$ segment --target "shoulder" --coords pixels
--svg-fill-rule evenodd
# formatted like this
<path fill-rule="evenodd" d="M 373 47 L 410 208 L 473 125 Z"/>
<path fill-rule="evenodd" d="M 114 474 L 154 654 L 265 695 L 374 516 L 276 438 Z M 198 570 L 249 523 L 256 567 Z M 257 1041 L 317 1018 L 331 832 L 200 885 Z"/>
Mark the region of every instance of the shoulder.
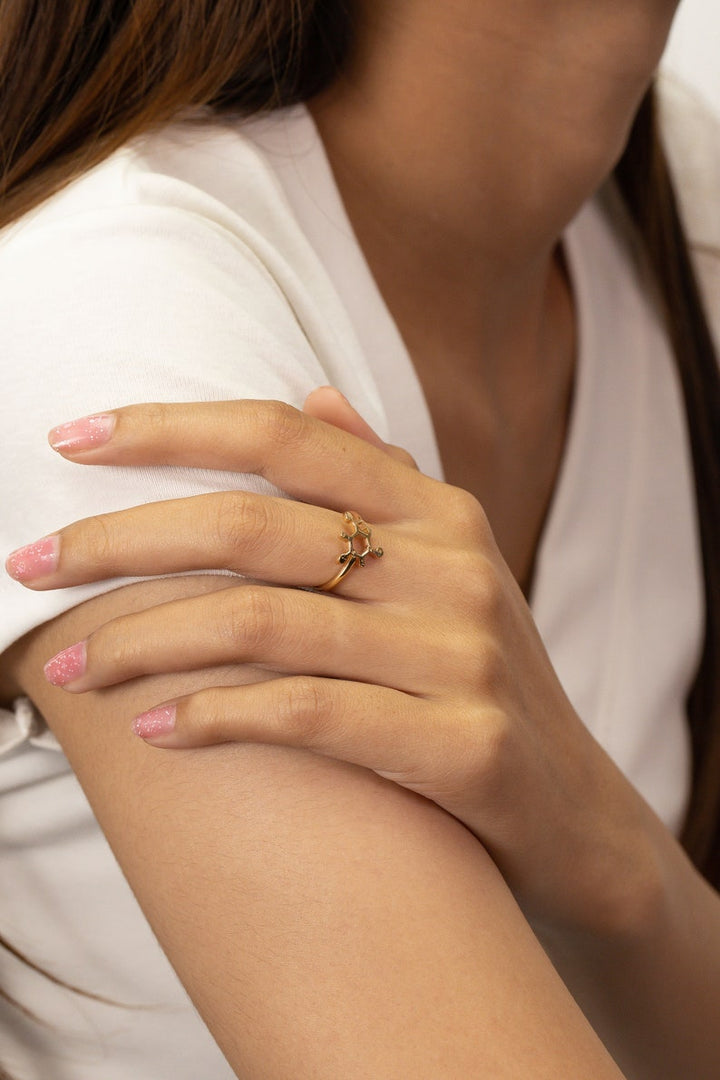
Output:
<path fill-rule="evenodd" d="M 259 395 L 296 398 L 318 383 L 344 381 L 344 392 L 367 397 L 360 374 L 367 366 L 352 325 L 325 268 L 298 223 L 268 158 L 247 133 L 253 125 L 199 114 L 133 140 L 0 234 L 0 342 L 4 352 L 21 359 L 31 352 L 34 367 L 60 350 L 118 359 L 145 357 L 149 352 L 170 357 L 175 369 L 184 355 L 191 368 L 219 363 L 235 377 L 239 349 L 246 358 L 257 357 L 266 371 L 280 367 L 294 377 L 256 384 Z M 238 396 L 253 386 L 237 385 Z"/>
<path fill-rule="evenodd" d="M 234 297 L 247 284 L 260 298 L 274 279 L 266 264 L 271 260 L 270 245 L 260 243 L 253 230 L 257 201 L 271 202 L 274 194 L 250 145 L 238 135 L 232 142 L 227 133 L 210 126 L 179 124 L 124 146 L 0 233 L 0 273 L 5 304 L 18 311 L 49 307 L 51 319 L 61 315 L 71 295 L 99 304 L 109 295 L 135 304 L 144 296 L 163 307 L 174 303 L 176 292 L 202 284 L 197 299 L 208 299 L 229 277 L 235 284 Z M 210 161 L 224 152 L 245 165 L 244 178 L 235 175 L 236 199 L 224 202 L 198 180 L 210 172 Z M 273 219 L 282 222 L 282 206 L 275 205 Z M 282 256 L 275 243 L 275 262 Z"/>
<path fill-rule="evenodd" d="M 275 224 L 274 238 L 279 240 L 283 230 L 292 229 L 291 215 L 267 162 L 245 134 L 242 122 L 222 121 L 200 112 L 135 138 L 45 200 L 16 223 L 0 232 L 0 251 L 14 250 L 19 242 L 33 240 L 41 230 L 82 225 L 88 215 L 136 214 L 138 220 L 167 212 L 196 216 L 207 225 L 226 230 L 228 236 L 250 235 L 259 222 Z"/>
<path fill-rule="evenodd" d="M 62 280 L 90 264 L 93 274 L 109 275 L 128 268 L 124 260 L 133 260 L 135 273 L 146 276 L 166 265 L 200 276 L 210 289 L 215 281 L 207 266 L 213 264 L 218 272 L 231 272 L 235 283 L 250 282 L 257 291 L 283 277 L 289 262 L 300 263 L 308 254 L 301 250 L 294 221 L 272 172 L 240 128 L 198 119 L 179 122 L 127 144 L 0 233 L 0 273 L 4 283 L 25 285 L 22 274 L 25 267 L 43 275 L 46 285 L 56 275 Z"/>
<path fill-rule="evenodd" d="M 314 152 L 306 139 L 310 121 L 305 110 L 297 109 L 271 114 L 261 122 L 217 117 L 201 111 L 132 141 L 0 234 L 0 336 L 12 352 L 26 341 L 28 325 L 38 325 L 38 310 L 43 311 L 43 341 L 55 331 L 95 350 L 98 338 L 126 343 L 131 353 L 145 353 L 151 344 L 132 335 L 160 336 L 157 347 L 171 352 L 177 339 L 204 361 L 213 342 L 232 364 L 239 345 L 287 360 L 292 369 L 301 363 L 314 386 L 321 382 L 342 383 L 343 391 L 369 410 L 370 419 L 384 425 L 384 415 L 354 325 L 328 271 L 296 217 L 275 168 L 284 151 L 267 152 L 271 136 L 300 138 L 297 152 Z"/>
<path fill-rule="evenodd" d="M 255 486 L 255 480 L 235 474 L 169 469 L 72 470 L 47 449 L 45 432 L 60 421 L 135 402 L 231 400 L 238 398 L 275 398 L 300 406 L 313 387 L 336 384 L 382 435 L 388 432 L 384 406 L 349 319 L 320 260 L 294 218 L 268 161 L 237 124 L 183 122 L 129 144 L 0 234 L 0 350 L 5 366 L 0 415 L 6 450 L 0 458 L 0 541 L 6 552 L 66 521 L 138 504 L 233 487 Z M 0 579 L 0 651 L 33 627 L 108 587 L 108 583 L 30 597 L 6 577 Z"/>
<path fill-rule="evenodd" d="M 328 343 L 313 340 L 314 333 L 332 328 L 341 339 L 349 337 L 344 312 L 321 263 L 295 217 L 270 161 L 249 135 L 254 125 L 235 118 L 220 118 L 199 112 L 131 141 L 0 233 L 0 276 L 3 296 L 16 304 L 37 306 L 39 289 L 29 287 L 41 277 L 46 304 L 71 278 L 94 293 L 114 291 L 121 299 L 133 291 L 132 282 L 138 280 L 162 309 L 177 299 L 172 286 L 180 278 L 186 290 L 195 282 L 196 306 L 216 295 L 253 311 L 266 326 L 282 325 L 282 311 L 318 352 Z"/>
<path fill-rule="evenodd" d="M 186 132 L 179 126 L 121 149 L 0 234 L 0 349 L 13 368 L 13 394 L 65 401 L 73 416 L 84 404 L 78 387 L 91 387 L 97 397 L 112 377 L 119 402 L 162 399 L 163 390 L 193 382 L 196 396 L 278 396 L 323 381 L 319 352 L 301 324 L 314 305 L 313 271 L 299 272 L 305 253 L 283 235 L 293 235 L 293 226 L 251 146 L 208 127 Z M 235 202 L 222 200 L 198 182 L 224 151 L 245 164 L 246 183 L 234 173 Z M 272 238 L 257 226 L 260 200 L 273 205 L 276 232 Z M 61 379 L 72 373 L 72 395 L 61 393 Z"/>

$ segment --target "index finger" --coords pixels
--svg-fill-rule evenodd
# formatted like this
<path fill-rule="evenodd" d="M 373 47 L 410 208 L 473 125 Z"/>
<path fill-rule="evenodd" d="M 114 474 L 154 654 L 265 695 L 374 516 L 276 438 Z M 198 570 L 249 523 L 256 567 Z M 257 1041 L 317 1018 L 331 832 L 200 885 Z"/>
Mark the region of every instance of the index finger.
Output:
<path fill-rule="evenodd" d="M 81 464 L 106 465 L 170 465 L 259 474 L 296 499 L 341 511 L 352 505 L 377 523 L 426 515 L 440 482 L 432 480 L 368 442 L 282 402 L 244 399 L 237 401 L 132 405 L 67 423 L 49 432 L 50 445 L 65 457 Z"/>

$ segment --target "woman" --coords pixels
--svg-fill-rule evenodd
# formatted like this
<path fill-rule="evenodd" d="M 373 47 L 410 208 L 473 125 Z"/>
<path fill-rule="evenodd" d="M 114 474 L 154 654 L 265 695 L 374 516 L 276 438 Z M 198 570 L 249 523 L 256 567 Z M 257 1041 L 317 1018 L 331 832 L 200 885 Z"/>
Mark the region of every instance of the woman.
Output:
<path fill-rule="evenodd" d="M 674 3 L 494 3 L 388 0 L 355 8 L 269 4 L 135 4 L 133 22 L 114 24 L 78 4 L 59 51 L 53 25 L 14 27 L 25 45 L 35 32 L 61 68 L 84 56 L 83 74 L 57 103 L 57 76 L 37 84 L 19 67 L 9 112 L 32 108 L 33 124 L 15 125 L 18 167 L 5 201 L 3 348 L 14 364 L 10 426 L 18 471 L 33 463 L 39 428 L 87 411 L 95 416 L 54 429 L 51 442 L 71 462 L 114 466 L 109 472 L 43 461 L 42 491 L 8 528 L 9 547 L 71 519 L 106 512 L 35 541 L 9 557 L 8 606 L 3 696 L 17 699 L 28 737 L 59 741 L 150 925 L 236 1076 L 712 1077 L 720 1061 L 715 1019 L 720 991 L 720 903 L 675 839 L 679 833 L 709 873 L 715 849 L 713 607 L 703 654 L 703 575 L 714 588 L 713 519 L 705 504 L 717 469 L 704 394 L 718 392 L 709 339 L 681 246 L 667 261 L 639 242 L 616 188 L 600 188 L 621 155 L 636 113 L 635 146 L 652 107 L 645 95 L 672 19 Z M 102 994 L 167 1006 L 172 984 L 104 857 L 60 758 L 26 746 L 11 760 L 12 900 L 2 925 L 23 946 L 62 975 Z M 39 1035 L 14 1017 L 11 1065 L 31 1076 L 229 1076 L 187 1011 L 122 1013 L 81 1001 L 93 1034 L 59 1011 L 60 1034 Z M 699 537 L 684 408 L 671 356 L 689 336 L 659 314 L 677 272 L 697 363 L 684 375 L 703 521 Z M 619 174 L 626 202 L 649 233 L 640 165 Z M 42 783 L 48 793 L 40 859 L 24 834 Z M 697 747 L 693 792 L 684 701 L 699 669 L 693 703 Z M 311 105 L 242 123 L 234 113 L 299 98 Z M 227 743 L 204 751 L 157 753 L 132 734 L 165 747 Z M 228 117 L 190 113 L 166 130 L 157 124 L 207 102 Z M 299 407 L 314 386 L 335 383 L 366 419 L 327 389 Z M 633 779 L 629 781 L 577 715 L 579 711 Z M 206 403 L 118 408 L 125 401 Z M 530 595 L 552 665 L 524 599 Z M 422 472 L 384 440 L 409 448 Z M 647 258 L 669 275 L 657 285 Z"/>

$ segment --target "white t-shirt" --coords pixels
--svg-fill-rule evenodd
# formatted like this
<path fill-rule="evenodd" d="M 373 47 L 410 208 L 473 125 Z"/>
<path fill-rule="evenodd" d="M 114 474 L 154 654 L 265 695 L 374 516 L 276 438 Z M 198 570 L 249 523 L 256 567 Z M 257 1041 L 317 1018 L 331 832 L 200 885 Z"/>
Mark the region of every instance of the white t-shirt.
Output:
<path fill-rule="evenodd" d="M 356 243 L 311 118 L 301 107 L 250 123 L 178 124 L 123 149 L 0 236 L 0 349 L 5 369 L 0 414 L 4 443 L 0 467 L 1 541 L 6 552 L 79 517 L 151 501 L 237 486 L 272 490 L 258 478 L 172 468 L 90 469 L 66 463 L 46 447 L 45 431 L 63 420 L 132 402 L 280 398 L 299 406 L 312 387 L 330 382 L 341 389 L 384 439 L 408 447 L 426 473 L 443 475 L 429 413 L 409 356 Z M 589 728 L 672 829 L 679 828 L 689 789 L 689 746 L 683 704 L 699 658 L 702 635 L 702 588 L 693 487 L 683 407 L 667 340 L 629 247 L 622 216 L 611 198 L 591 201 L 568 228 L 564 241 L 578 311 L 580 338 L 576 392 L 561 474 L 539 551 L 532 607 L 547 648 L 571 699 Z M 232 1075 L 147 927 L 61 751 L 27 701 L 0 715 L 1 932 L 61 977 L 117 1000 L 162 1007 L 128 1011 L 73 996 L 8 959 L 1 984 L 54 1025 L 45 1030 L 0 1004 L 2 1060 L 23 1080 L 224 1080 Z M 716 191 L 720 189 L 720 154 L 706 153 L 707 121 L 696 120 L 695 140 L 675 152 L 687 192 L 692 239 L 720 238 Z M 0 583 L 0 650 L 31 628 L 110 586 L 106 584 L 35 594 L 4 577 Z M 668 128 L 682 136 L 674 93 L 668 99 Z M 702 273 L 712 290 L 716 264 L 709 260 Z"/>

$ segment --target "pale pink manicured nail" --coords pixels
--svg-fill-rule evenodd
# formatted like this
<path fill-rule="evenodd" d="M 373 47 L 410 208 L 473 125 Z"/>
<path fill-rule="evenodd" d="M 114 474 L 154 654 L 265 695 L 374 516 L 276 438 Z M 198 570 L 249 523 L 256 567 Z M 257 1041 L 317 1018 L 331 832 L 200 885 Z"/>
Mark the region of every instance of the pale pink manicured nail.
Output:
<path fill-rule="evenodd" d="M 9 575 L 17 581 L 24 582 L 51 574 L 58 568 L 60 540 L 58 535 L 54 535 L 42 539 L 15 551 L 7 558 L 5 566 Z"/>
<path fill-rule="evenodd" d="M 54 686 L 63 686 L 74 681 L 85 673 L 87 664 L 86 643 L 83 641 L 68 648 L 55 655 L 44 667 L 45 678 Z"/>
<path fill-rule="evenodd" d="M 91 449 L 104 444 L 110 440 L 115 424 L 115 416 L 111 414 L 98 414 L 65 423 L 51 430 L 48 437 L 51 446 L 57 451 L 79 451 Z"/>
<path fill-rule="evenodd" d="M 176 718 L 176 705 L 167 705 L 152 709 L 136 717 L 133 723 L 133 732 L 143 738 L 151 738 L 167 734 L 174 730 Z"/>

